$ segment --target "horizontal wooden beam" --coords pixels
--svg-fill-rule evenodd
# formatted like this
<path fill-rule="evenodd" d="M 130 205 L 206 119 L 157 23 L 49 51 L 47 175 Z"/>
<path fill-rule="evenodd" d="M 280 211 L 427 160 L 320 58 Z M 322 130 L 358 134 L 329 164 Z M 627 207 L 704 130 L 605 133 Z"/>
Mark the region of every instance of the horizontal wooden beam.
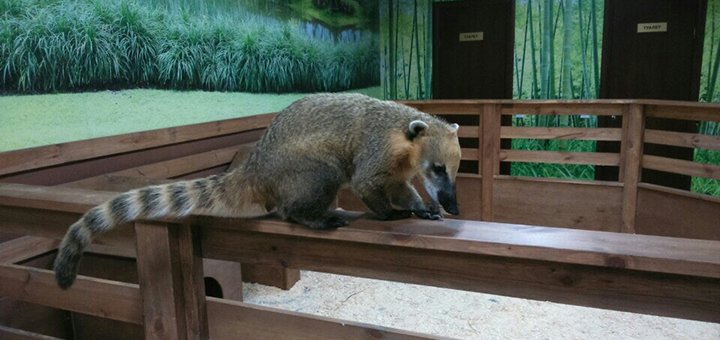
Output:
<path fill-rule="evenodd" d="M 248 152 L 254 146 L 250 145 L 244 145 L 242 146 L 234 146 L 225 148 L 155 163 L 145 165 L 101 175 L 63 184 L 60 186 L 87 188 L 92 188 L 94 184 L 105 182 L 108 176 L 121 177 L 141 177 L 153 179 L 167 179 L 176 177 L 221 165 L 230 163 L 234 155 L 239 152 Z"/>
<path fill-rule="evenodd" d="M 567 102 L 544 102 L 540 103 L 526 102 L 518 102 L 511 104 L 505 104 L 502 108 L 502 114 L 507 115 L 521 114 L 540 115 L 598 115 L 607 116 L 611 115 L 622 116 L 622 105 L 612 104 L 603 104 L 597 103 L 590 105 L 580 102 Z"/>
<path fill-rule="evenodd" d="M 649 143 L 675 146 L 693 148 L 697 148 L 713 150 L 720 150 L 720 136 L 714 136 L 698 134 L 659 130 L 647 129 L 644 135 L 644 142 Z"/>
<path fill-rule="evenodd" d="M 138 324 L 142 324 L 142 305 L 138 285 L 94 278 L 79 276 L 71 289 L 63 290 L 55 283 L 54 273 L 48 270 L 9 264 L 0 264 L 0 295 L 23 301 L 110 319 Z"/>
<path fill-rule="evenodd" d="M 62 340 L 59 338 L 42 334 L 36 333 L 14 328 L 4 326 L 0 325 L 0 339 L 9 340 Z"/>
<path fill-rule="evenodd" d="M 104 137 L 75 142 L 65 143 L 0 153 L 0 175 L 18 172 L 65 163 L 115 154 L 213 137 L 265 128 L 270 124 L 274 114 L 264 114 L 255 116 L 191 125 L 153 130 L 108 137 Z"/>
<path fill-rule="evenodd" d="M 549 254 L 561 254 L 540 246 L 533 252 L 535 256 L 517 257 L 531 249 L 503 243 L 470 242 L 466 244 L 463 251 L 454 251 L 431 249 L 441 247 L 418 247 L 418 245 L 438 245 L 439 240 L 447 240 L 449 235 L 462 235 L 462 231 L 449 227 L 428 228 L 419 223 L 408 223 L 406 233 L 387 233 L 388 226 L 382 225 L 383 234 L 349 228 L 327 233 L 327 237 L 300 237 L 295 227 L 285 225 L 287 235 L 253 231 L 268 226 L 265 222 L 243 222 L 230 229 L 204 227 L 202 247 L 205 257 L 252 263 L 272 264 L 318 271 L 427 285 L 586 306 L 715 322 L 720 321 L 720 272 L 714 264 L 703 273 L 714 278 L 649 272 L 627 269 L 637 265 L 664 266 L 659 259 L 642 259 L 625 255 L 603 255 L 595 257 L 603 262 L 596 265 L 584 265 L 568 263 L 580 258 L 587 260 L 582 253 L 562 255 L 567 261 L 559 262 L 542 260 Z M 545 244 L 550 233 L 544 228 L 536 228 L 523 238 L 511 231 L 503 231 L 515 240 L 537 238 L 539 244 Z M 347 233 L 363 233 L 368 242 L 361 242 L 342 236 Z M 411 225 L 416 232 L 433 230 L 432 236 L 426 237 L 410 232 Z M 483 255 L 477 253 L 512 253 L 517 256 Z M 577 240 L 564 239 L 567 244 L 578 244 Z M 497 235 L 506 228 L 501 227 L 493 232 Z M 638 249 L 645 246 L 634 244 Z"/>
<path fill-rule="evenodd" d="M 543 163 L 566 164 L 587 164 L 596 165 L 617 166 L 620 162 L 620 155 L 615 153 L 583 152 L 546 151 L 514 150 L 508 150 L 504 149 L 500 151 L 500 160 L 508 162 L 528 162 Z"/>
<path fill-rule="evenodd" d="M 424 339 L 435 338 L 409 332 L 348 321 L 334 319 L 246 304 L 240 302 L 206 297 L 210 335 L 214 339 L 232 339 L 245 338 L 249 339 L 270 338 L 275 335 L 277 339 L 306 339 L 329 338 L 354 339 L 380 338 L 387 339 Z M 135 324 L 143 324 L 142 302 L 139 285 L 80 276 L 69 290 L 58 289 L 52 271 L 23 266 L 0 264 L 0 295 L 27 302 Z M 158 325 L 154 324 L 146 328 L 152 328 Z"/>
<path fill-rule="evenodd" d="M 720 166 L 710 164 L 706 164 L 690 161 L 650 155 L 644 155 L 642 161 L 642 166 L 645 168 L 662 171 L 687 175 L 717 179 L 720 179 Z"/>
<path fill-rule="evenodd" d="M 1 243 L 0 244 L 0 263 L 15 263 L 35 257 L 47 253 L 56 249 L 58 244 L 58 240 L 40 237 L 30 236 L 21 236 L 21 237 Z"/>
<path fill-rule="evenodd" d="M 665 118 L 686 120 L 709 121 L 720 121 L 720 106 L 716 104 L 700 103 L 695 103 L 694 105 L 691 103 L 670 103 L 647 104 L 645 108 L 646 117 Z"/>
<path fill-rule="evenodd" d="M 570 140 L 590 140 L 613 141 L 621 141 L 621 129 L 617 128 L 557 128 L 535 127 L 501 127 L 501 138 L 528 139 L 547 139 Z"/>
<path fill-rule="evenodd" d="M 210 336 L 214 339 L 373 339 L 438 339 L 438 337 L 426 335 L 354 322 L 350 322 L 299 313 L 209 297 L 207 301 L 207 306 L 210 323 Z"/>

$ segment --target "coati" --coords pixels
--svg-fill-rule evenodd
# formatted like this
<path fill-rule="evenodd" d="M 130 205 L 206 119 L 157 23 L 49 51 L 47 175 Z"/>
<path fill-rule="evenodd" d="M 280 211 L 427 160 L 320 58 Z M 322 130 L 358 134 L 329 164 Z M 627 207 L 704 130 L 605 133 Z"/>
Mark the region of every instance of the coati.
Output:
<path fill-rule="evenodd" d="M 246 161 L 239 167 L 229 172 L 204 178 L 142 188 L 123 193 L 87 211 L 78 221 L 71 225 L 60 245 L 54 265 L 58 285 L 65 289 L 74 283 L 82 253 L 94 237 L 131 220 L 184 216 L 193 212 L 239 217 L 258 217 L 274 212 L 284 219 L 302 224 L 313 229 L 334 229 L 349 223 L 329 210 L 340 188 L 348 184 L 379 219 L 407 218 L 413 214 L 422 219 L 441 219 L 440 206 L 449 214 L 459 214 L 455 190 L 455 180 L 461 156 L 456 124 L 449 124 L 438 118 L 401 104 L 379 100 L 357 94 L 316 94 L 300 99 L 278 113 Z M 419 174 L 431 200 L 429 205 L 425 204 L 410 181 Z"/>

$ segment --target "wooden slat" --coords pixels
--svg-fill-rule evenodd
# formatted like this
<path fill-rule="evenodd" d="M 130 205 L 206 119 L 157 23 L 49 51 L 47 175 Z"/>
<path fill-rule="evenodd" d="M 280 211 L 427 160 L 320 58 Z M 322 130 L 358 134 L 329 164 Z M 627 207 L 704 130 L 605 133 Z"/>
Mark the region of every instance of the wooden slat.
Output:
<path fill-rule="evenodd" d="M 578 101 L 558 101 L 536 102 L 529 102 L 521 101 L 508 105 L 503 105 L 502 114 L 506 115 L 513 114 L 548 115 L 577 115 L 581 114 L 596 115 L 621 115 L 622 105 L 598 103 L 585 103 Z"/>
<path fill-rule="evenodd" d="M 245 304 L 239 302 L 207 297 L 210 333 L 214 339 L 249 339 L 268 338 L 263 335 L 279 335 L 278 339 L 315 339 L 326 334 L 322 338 L 359 339 L 375 338 L 392 339 L 425 339 L 429 337 L 409 332 L 353 322 L 322 317 Z M 142 304 L 139 285 L 79 276 L 73 286 L 68 290 L 62 290 L 56 286 L 52 271 L 23 266 L 0 264 L 0 295 L 19 300 L 119 321 L 142 324 Z M 157 324 L 146 325 L 146 329 L 161 326 Z"/>
<path fill-rule="evenodd" d="M 571 140 L 589 140 L 612 141 L 619 141 L 621 138 L 621 129 L 617 128 L 557 128 L 535 127 L 511 127 L 503 126 L 501 129 L 501 138 L 528 139 L 548 139 Z"/>
<path fill-rule="evenodd" d="M 62 340 L 59 338 L 36 333 L 14 328 L 7 327 L 0 325 L 0 339 L 9 340 Z"/>
<path fill-rule="evenodd" d="M 714 136 L 679 132 L 647 129 L 645 132 L 645 142 L 648 143 L 658 144 L 692 148 L 699 148 L 713 150 L 720 150 L 720 136 Z"/>
<path fill-rule="evenodd" d="M 506 150 L 500 150 L 500 160 L 511 162 L 531 162 L 544 163 L 567 164 L 580 164 L 603 165 L 612 165 L 616 166 L 620 164 L 620 158 L 619 154 L 611 153 L 585 152 L 542 151 L 514 150 Z"/>
<path fill-rule="evenodd" d="M 475 160 L 473 161 L 479 160 L 479 149 L 475 148 L 462 148 L 461 151 L 461 159 L 464 160 Z"/>
<path fill-rule="evenodd" d="M 647 236 L 550 228 L 514 226 L 480 222 L 452 221 L 439 222 L 417 221 L 354 223 L 349 227 L 326 233 L 317 233 L 281 222 L 255 221 L 219 221 L 215 223 L 205 220 L 202 247 L 205 257 L 253 263 L 281 263 L 288 266 L 326 272 L 406 282 L 588 306 L 716 322 L 720 321 L 720 250 L 720 242 L 674 239 Z M 690 276 L 661 273 L 666 271 L 693 272 L 703 276 Z M 563 245 L 581 246 L 586 250 L 564 251 Z M 592 265 L 571 264 L 576 261 L 596 263 Z M 667 258 L 679 254 L 684 260 Z M 696 255 L 699 262 L 685 260 Z M 640 256 L 650 252 L 655 253 L 650 257 Z M 640 267 L 653 270 L 645 273 Z M 612 254 L 621 249 L 621 254 Z"/>
<path fill-rule="evenodd" d="M 459 138 L 478 138 L 479 136 L 479 127 L 477 126 L 460 126 L 458 133 Z"/>
<path fill-rule="evenodd" d="M 401 101 L 399 102 L 415 108 L 421 111 L 432 114 L 442 114 L 465 115 L 477 115 L 481 113 L 482 105 L 475 101 L 471 100 L 463 101 L 465 100 L 454 100 L 452 101 Z"/>
<path fill-rule="evenodd" d="M 493 215 L 494 211 L 493 204 L 493 192 L 494 176 L 499 174 L 499 163 L 501 120 L 500 105 L 484 105 L 480 125 L 482 132 L 480 148 L 481 152 L 480 155 L 481 193 L 481 212 L 482 220 L 486 221 L 490 221 L 494 219 Z"/>
<path fill-rule="evenodd" d="M 669 103 L 655 104 L 648 104 L 645 109 L 647 117 L 666 118 L 688 120 L 711 121 L 720 121 L 720 105 L 703 103 L 693 103 L 667 102 Z"/>
<path fill-rule="evenodd" d="M 126 177 L 143 177 L 155 179 L 167 179 L 177 177 L 186 174 L 229 163 L 237 152 L 248 153 L 253 146 L 251 145 L 245 145 L 241 146 L 235 146 L 184 157 L 182 157 L 114 172 L 63 184 L 61 186 L 90 188 L 97 182 L 105 182 L 107 176 Z"/>
<path fill-rule="evenodd" d="M 59 242 L 57 240 L 39 237 L 29 236 L 23 236 L 19 238 L 0 243 L 0 263 L 15 263 L 37 256 L 47 253 L 56 249 Z"/>
<path fill-rule="evenodd" d="M 637 210 L 637 195 L 642 169 L 641 165 L 643 149 L 643 136 L 645 119 L 642 105 L 631 105 L 623 121 L 623 141 L 621 145 L 621 159 L 620 179 L 623 183 L 623 201 L 622 215 L 623 225 L 622 232 L 629 233 L 635 233 L 635 221 Z"/>
<path fill-rule="evenodd" d="M 177 225 L 170 225 L 162 223 L 136 222 L 135 227 L 137 243 L 138 274 L 143 302 L 143 311 L 146 339 L 196 339 L 207 338 L 207 318 L 204 295 L 204 283 L 202 273 L 202 261 L 199 256 L 199 251 L 193 247 L 192 233 L 189 226 Z"/>
<path fill-rule="evenodd" d="M 621 182 L 607 182 L 597 183 L 596 181 L 566 180 L 505 176 L 497 176 L 495 183 L 494 212 L 496 221 L 501 222 L 603 231 L 619 232 L 621 227 L 622 195 Z"/>
<path fill-rule="evenodd" d="M 720 213 L 720 197 L 713 197 L 690 192 L 685 190 L 671 188 L 640 182 L 638 196 L 638 210 L 636 222 L 636 229 L 637 233 L 663 236 L 685 238 L 715 240 L 720 241 Z"/>
<path fill-rule="evenodd" d="M 86 140 L 0 153 L 0 175 L 29 170 L 48 166 L 104 156 L 120 153 L 212 137 L 264 128 L 270 124 L 274 114 L 265 114 L 256 116 L 155 130 Z"/>
<path fill-rule="evenodd" d="M 410 332 L 353 322 L 345 321 L 270 308 L 214 298 L 208 298 L 207 304 L 210 323 L 210 336 L 214 339 L 303 339 L 311 340 L 322 339 L 441 339 L 441 337 L 424 335 Z"/>
<path fill-rule="evenodd" d="M 73 286 L 67 290 L 63 290 L 58 287 L 52 271 L 30 267 L 7 264 L 0 264 L 0 295 L 28 302 L 105 318 L 138 324 L 142 323 L 142 309 L 138 285 L 100 279 L 78 276 Z"/>
<path fill-rule="evenodd" d="M 693 176 L 703 177 L 716 179 L 720 179 L 720 166 L 689 161 L 649 155 L 643 155 L 642 167 L 650 169 Z"/>

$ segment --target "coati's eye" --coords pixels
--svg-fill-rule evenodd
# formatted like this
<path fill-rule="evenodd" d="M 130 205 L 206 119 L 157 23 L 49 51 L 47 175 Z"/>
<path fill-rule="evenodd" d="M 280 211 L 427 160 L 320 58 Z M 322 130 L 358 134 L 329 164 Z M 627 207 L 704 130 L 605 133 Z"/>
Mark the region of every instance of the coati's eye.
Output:
<path fill-rule="evenodd" d="M 433 164 L 432 169 L 433 173 L 437 174 L 438 175 L 442 175 L 446 173 L 446 168 L 444 164 L 439 164 L 435 163 L 437 164 Z"/>

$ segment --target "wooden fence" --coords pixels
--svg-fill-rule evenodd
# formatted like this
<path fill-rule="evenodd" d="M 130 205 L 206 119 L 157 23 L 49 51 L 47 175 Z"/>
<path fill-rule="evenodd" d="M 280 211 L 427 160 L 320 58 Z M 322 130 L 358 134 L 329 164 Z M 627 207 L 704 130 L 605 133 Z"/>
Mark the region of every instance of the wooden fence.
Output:
<path fill-rule="evenodd" d="M 256 264 L 260 279 L 291 286 L 298 269 L 303 269 L 391 280 L 603 308 L 716 322 L 720 322 L 720 199 L 643 183 L 639 170 L 644 167 L 714 178 L 720 177 L 718 167 L 643 155 L 642 142 L 720 149 L 717 137 L 644 130 L 645 116 L 720 121 L 720 106 L 670 102 L 618 101 L 576 102 L 431 101 L 409 103 L 427 112 L 478 117 L 476 126 L 462 125 L 460 137 L 477 140 L 476 147 L 465 147 L 463 159 L 478 162 L 478 173 L 460 174 L 458 189 L 463 216 L 441 222 L 412 219 L 389 222 L 370 221 L 358 213 L 348 213 L 355 221 L 348 227 L 321 233 L 270 218 L 249 220 L 196 216 L 181 220 L 143 221 L 126 225 L 96 240 L 84 260 L 77 283 L 66 292 L 57 288 L 48 265 L 66 228 L 86 210 L 122 190 L 178 178 L 192 178 L 222 171 L 241 160 L 273 116 L 269 115 L 187 126 L 9 152 L 0 155 L 0 242 L 0 312 L 0 337 L 40 338 L 40 334 L 62 337 L 93 338 L 103 331 L 129 338 L 273 338 L 292 339 L 329 338 L 429 338 L 422 334 L 243 304 L 238 294 L 237 263 Z M 611 182 L 518 178 L 499 174 L 500 161 L 521 161 L 619 165 L 622 180 Z M 502 114 L 613 114 L 624 119 L 621 129 L 562 129 L 501 127 Z M 570 138 L 621 141 L 620 154 L 530 152 L 501 149 L 500 138 Z M 206 297 L 205 281 L 212 276 L 223 286 L 224 298 Z M 363 208 L 345 191 L 337 202 L 346 209 Z"/>

